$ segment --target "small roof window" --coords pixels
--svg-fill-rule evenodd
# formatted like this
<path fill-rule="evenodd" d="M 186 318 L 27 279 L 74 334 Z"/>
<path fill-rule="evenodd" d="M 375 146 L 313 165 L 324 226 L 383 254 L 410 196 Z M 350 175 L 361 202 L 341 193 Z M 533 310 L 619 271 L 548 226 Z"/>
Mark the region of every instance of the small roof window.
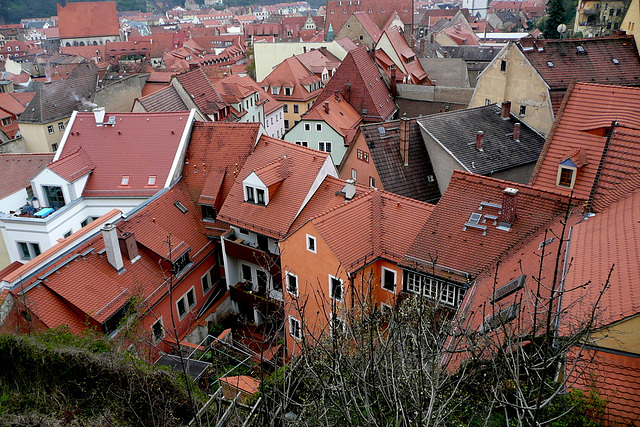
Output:
<path fill-rule="evenodd" d="M 130 177 L 126 175 L 125 175 L 123 176 L 122 176 L 120 185 L 123 186 L 127 186 L 129 185 L 129 181 Z"/>
<path fill-rule="evenodd" d="M 620 64 L 619 60 L 615 58 L 612 59 L 613 64 L 618 65 Z"/>
<path fill-rule="evenodd" d="M 177 201 L 173 204 L 184 214 L 188 212 L 188 209 L 179 201 Z"/>
<path fill-rule="evenodd" d="M 152 186 L 156 185 L 156 182 L 157 176 L 153 175 L 150 175 L 148 178 L 147 186 Z"/>
<path fill-rule="evenodd" d="M 547 63 L 548 67 L 552 67 L 554 66 L 553 62 L 549 61 Z"/>

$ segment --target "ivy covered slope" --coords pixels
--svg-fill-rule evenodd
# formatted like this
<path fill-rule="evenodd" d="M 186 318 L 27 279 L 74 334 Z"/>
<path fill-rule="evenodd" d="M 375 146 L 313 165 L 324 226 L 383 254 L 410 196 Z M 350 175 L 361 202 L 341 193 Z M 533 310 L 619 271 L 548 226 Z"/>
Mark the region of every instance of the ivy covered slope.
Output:
<path fill-rule="evenodd" d="M 187 424 L 193 417 L 185 387 L 173 377 L 170 372 L 152 367 L 138 359 L 116 352 L 109 341 L 96 335 L 75 336 L 65 329 L 58 329 L 35 335 L 0 334 L 0 425 L 54 425 L 71 423 L 75 425 L 159 425 L 166 426 Z"/>

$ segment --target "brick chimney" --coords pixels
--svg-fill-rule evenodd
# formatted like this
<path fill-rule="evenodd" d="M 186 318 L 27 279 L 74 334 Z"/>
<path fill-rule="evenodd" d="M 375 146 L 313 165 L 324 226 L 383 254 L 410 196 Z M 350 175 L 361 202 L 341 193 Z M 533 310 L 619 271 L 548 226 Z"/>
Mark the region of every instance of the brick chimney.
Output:
<path fill-rule="evenodd" d="M 504 101 L 503 103 L 502 101 L 501 112 L 501 118 L 504 120 L 508 120 L 510 117 L 511 102 L 509 101 Z"/>
<path fill-rule="evenodd" d="M 510 229 L 517 215 L 517 197 L 519 190 L 514 188 L 509 188 L 509 187 L 504 190 L 503 194 L 503 198 L 501 212 L 498 219 L 499 226 L 508 229 Z"/>
<path fill-rule="evenodd" d="M 520 141 L 521 123 L 515 123 L 514 125 L 513 136 L 514 140 L 519 142 Z"/>
<path fill-rule="evenodd" d="M 131 261 L 137 258 L 139 255 L 136 239 L 134 234 L 130 232 L 123 232 L 118 238 L 119 246 L 122 254 L 128 258 Z"/>
<path fill-rule="evenodd" d="M 479 151 L 483 151 L 483 146 L 484 132 L 482 131 L 478 131 L 476 137 L 476 147 Z"/>
<path fill-rule="evenodd" d="M 420 41 L 419 50 L 421 58 L 422 57 L 424 57 L 425 53 L 426 43 L 426 39 L 422 38 Z"/>
<path fill-rule="evenodd" d="M 349 103 L 350 101 L 351 83 L 345 83 L 345 87 L 343 92 L 343 96 L 345 100 L 345 101 Z"/>
<path fill-rule="evenodd" d="M 324 110 L 326 114 L 329 114 L 330 109 L 329 102 L 330 101 L 325 101 L 324 104 Z"/>
<path fill-rule="evenodd" d="M 408 166 L 409 162 L 409 150 L 410 128 L 410 119 L 403 117 L 400 122 L 400 142 L 399 140 L 400 153 L 405 166 Z"/>
<path fill-rule="evenodd" d="M 118 272 L 122 271 L 124 267 L 123 259 L 118 242 L 117 229 L 112 223 L 106 223 L 101 230 L 108 261 L 111 266 Z"/>
<path fill-rule="evenodd" d="M 394 98 L 397 97 L 397 90 L 396 73 L 396 69 L 393 65 L 389 68 L 391 68 L 391 72 L 390 85 L 391 93 Z"/>

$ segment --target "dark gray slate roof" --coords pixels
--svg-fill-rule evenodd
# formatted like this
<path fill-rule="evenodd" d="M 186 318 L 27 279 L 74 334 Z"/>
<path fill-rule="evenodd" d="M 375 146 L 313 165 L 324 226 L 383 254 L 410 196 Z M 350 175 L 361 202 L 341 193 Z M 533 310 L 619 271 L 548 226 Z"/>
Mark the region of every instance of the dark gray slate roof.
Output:
<path fill-rule="evenodd" d="M 461 110 L 424 117 L 417 120 L 425 138 L 429 135 L 435 139 L 451 153 L 470 171 L 477 174 L 486 175 L 537 161 L 546 140 L 511 113 L 510 119 L 503 120 L 500 115 L 500 105 L 490 105 L 481 107 Z M 484 131 L 483 151 L 479 151 L 475 146 L 477 131 Z M 521 134 L 519 143 L 513 139 L 514 123 L 521 123 Z"/>
<path fill-rule="evenodd" d="M 443 46 L 442 49 L 447 52 L 450 58 L 460 58 L 466 61 L 473 61 L 490 62 L 500 52 L 501 48 L 473 46 Z"/>
<path fill-rule="evenodd" d="M 399 145 L 400 139 L 400 120 L 364 125 L 360 127 L 368 147 L 372 158 L 385 190 L 399 195 L 427 202 L 433 202 L 440 198 L 440 193 L 432 166 L 418 126 L 415 119 L 410 119 L 409 165 L 405 166 L 401 157 Z M 385 128 L 384 135 L 379 131 L 381 127 Z"/>
<path fill-rule="evenodd" d="M 18 122 L 25 123 L 46 123 L 63 118 L 70 117 L 74 110 L 88 109 L 92 106 L 89 100 L 96 91 L 98 76 L 97 74 L 92 74 L 49 83 L 42 85 L 18 120 Z"/>
<path fill-rule="evenodd" d="M 169 86 L 143 97 L 139 99 L 139 101 L 147 112 L 152 112 L 186 111 L 190 109 L 185 104 L 174 87 L 173 86 Z"/>

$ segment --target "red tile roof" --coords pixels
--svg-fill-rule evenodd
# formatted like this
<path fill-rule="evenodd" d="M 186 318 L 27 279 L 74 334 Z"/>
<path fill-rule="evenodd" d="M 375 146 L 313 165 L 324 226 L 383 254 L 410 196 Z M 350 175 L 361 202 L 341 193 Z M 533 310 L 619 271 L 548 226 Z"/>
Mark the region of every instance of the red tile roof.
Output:
<path fill-rule="evenodd" d="M 317 98 L 316 103 L 322 103 L 337 91 L 341 92 L 344 98 L 362 115 L 365 122 L 385 121 L 391 117 L 396 110 L 396 104 L 381 76 L 377 66 L 367 52 L 366 47 L 362 47 L 348 52 L 336 72 L 329 81 L 322 92 Z"/>
<path fill-rule="evenodd" d="M 521 47 L 525 56 L 549 86 L 551 90 L 558 89 L 566 89 L 574 77 L 580 82 L 640 86 L 640 57 L 633 35 L 578 39 L 546 40 L 523 40 Z M 581 46 L 584 52 L 577 50 Z"/>
<path fill-rule="evenodd" d="M 119 25 L 116 8 L 116 3 L 113 1 L 105 1 L 103 2 L 70 2 L 63 6 L 58 3 L 58 23 L 60 39 L 88 37 L 109 36 L 119 36 Z"/>
<path fill-rule="evenodd" d="M 248 157 L 220 211 L 219 217 L 222 221 L 278 239 L 286 234 L 295 220 L 318 176 L 326 166 L 326 161 L 329 157 L 328 153 L 313 150 L 280 140 L 268 137 L 262 136 L 253 153 Z M 274 194 L 270 194 L 268 206 L 264 206 L 244 201 L 244 194 L 243 181 L 247 176 L 268 164 L 286 156 L 287 160 L 287 176 Z"/>
<path fill-rule="evenodd" d="M 634 173 L 640 161 L 640 153 L 637 147 L 640 125 L 640 88 L 580 83 L 576 83 L 574 87 L 569 87 L 564 106 L 559 113 L 530 181 L 537 187 L 556 191 L 569 195 L 573 190 L 573 196 L 586 200 L 593 196 L 592 191 L 596 191 L 596 196 L 600 203 L 610 196 L 618 184 L 624 180 L 626 174 Z M 574 190 L 556 186 L 556 182 L 559 164 L 576 153 L 580 149 L 586 159 L 586 164 L 578 169 Z M 610 139 L 605 136 L 615 120 L 618 124 Z"/>
<path fill-rule="evenodd" d="M 54 172 L 61 177 L 69 182 L 72 182 L 89 173 L 95 169 L 95 166 L 86 152 L 80 145 L 75 151 L 68 154 L 56 161 L 47 165 L 48 169 Z"/>
<path fill-rule="evenodd" d="M 309 70 L 317 75 L 321 73 L 325 68 L 330 72 L 334 69 L 338 68 L 341 62 L 339 59 L 325 48 L 321 48 L 319 49 L 312 49 L 302 54 L 296 55 L 296 58 Z"/>
<path fill-rule="evenodd" d="M 521 244 L 523 240 L 545 227 L 566 209 L 567 198 L 554 193 L 523 185 L 495 179 L 460 171 L 454 171 L 449 186 L 410 249 L 404 263 L 408 267 L 432 271 L 434 262 L 439 275 L 448 276 L 452 280 L 464 283 L 491 267 L 497 261 L 508 255 L 513 248 Z M 500 229 L 498 219 L 502 208 L 505 188 L 513 188 L 518 190 L 516 216 L 509 230 Z M 470 225 L 472 214 L 481 215 L 477 226 Z"/>
<path fill-rule="evenodd" d="M 251 153 L 259 135 L 260 123 L 228 123 L 196 122 L 193 127 L 190 141 L 184 161 L 182 178 L 186 183 L 193 202 L 211 205 L 220 210 L 235 181 L 235 177 L 240 171 L 246 159 Z M 212 235 L 220 234 L 221 229 L 228 229 L 227 225 L 213 224 L 207 224 L 207 234 Z"/>
<path fill-rule="evenodd" d="M 589 347 L 580 358 L 584 361 L 588 361 L 589 365 L 585 367 L 591 375 L 583 375 L 578 378 L 574 375 L 570 375 L 569 380 L 572 384 L 575 380 L 574 388 L 582 389 L 586 395 L 595 387 L 601 398 L 606 402 L 603 414 L 589 414 L 597 417 L 596 420 L 608 426 L 636 425 L 640 419 L 640 358 L 637 354 L 627 353 L 618 353 L 595 347 Z"/>
<path fill-rule="evenodd" d="M 169 174 L 176 172 L 173 168 L 177 165 L 181 140 L 192 124 L 189 112 L 176 113 L 106 113 L 104 121 L 108 120 L 111 115 L 115 117 L 115 125 L 96 126 L 93 113 L 78 113 L 71 126 L 68 138 L 62 142 L 58 157 L 62 159 L 74 153 L 81 147 L 93 164 L 94 169 L 85 187 L 83 195 L 101 197 L 115 196 L 124 197 L 149 197 L 167 185 L 167 181 L 173 179 Z M 156 185 L 147 186 L 149 176 L 156 176 Z M 129 176 L 128 185 L 121 186 L 122 176 Z M 56 169 L 58 163 L 65 160 L 56 160 L 50 167 Z"/>
<path fill-rule="evenodd" d="M 380 27 L 376 24 L 368 13 L 363 11 L 355 12 L 354 11 L 353 15 L 362 26 L 365 31 L 369 34 L 373 41 L 377 43 L 382 33 Z M 334 31 L 336 30 L 334 27 Z"/>
<path fill-rule="evenodd" d="M 2 110 L 7 111 L 15 117 L 19 116 L 25 109 L 27 104 L 28 104 L 35 94 L 34 92 L 20 93 L 8 93 L 4 92 L 0 94 L 0 113 L 2 113 Z"/>
<path fill-rule="evenodd" d="M 334 130 L 345 138 L 344 145 L 349 144 L 353 138 L 358 127 L 362 123 L 362 118 L 358 112 L 348 103 L 344 99 L 342 95 L 339 93 L 334 96 L 326 99 L 321 103 L 315 102 L 311 110 L 304 114 L 301 120 L 308 120 L 323 121 L 329 125 Z"/>
<path fill-rule="evenodd" d="M 336 35 L 350 16 L 355 12 L 362 11 L 367 13 L 378 27 L 382 28 L 393 13 L 396 11 L 404 23 L 410 23 L 412 14 L 412 2 L 405 0 L 398 1 L 386 0 L 380 0 L 376 1 L 370 0 L 362 0 L 358 1 L 354 0 L 328 0 L 326 8 L 325 33 L 327 35 L 330 25 Z"/>
<path fill-rule="evenodd" d="M 224 107 L 225 103 L 221 96 L 216 90 L 201 68 L 197 68 L 175 77 L 185 90 L 192 98 L 194 102 L 203 113 L 208 114 L 212 114 Z"/>
<path fill-rule="evenodd" d="M 389 28 L 383 33 L 386 35 L 402 65 L 411 77 L 411 84 L 430 84 L 427 74 L 412 49 L 408 45 L 406 40 L 397 27 Z"/>
<path fill-rule="evenodd" d="M 320 88 L 310 92 L 302 85 L 309 85 L 320 82 L 320 78 L 307 68 L 302 63 L 295 55 L 286 59 L 277 66 L 264 80 L 259 83 L 261 87 L 269 86 L 269 91 L 274 87 L 280 88 L 280 93 L 272 96 L 281 101 L 289 100 L 292 101 L 307 101 L 319 95 L 323 89 Z M 289 87 L 293 89 L 291 95 L 284 95 L 285 91 L 284 87 Z"/>
<path fill-rule="evenodd" d="M 401 261 L 406 254 L 417 231 L 423 227 L 434 209 L 433 205 L 374 189 L 345 203 L 339 205 L 311 219 L 313 224 L 327 243 L 342 265 L 349 272 L 354 272 L 376 258 L 383 258 L 396 263 Z"/>
<path fill-rule="evenodd" d="M 0 181 L 2 185 L 0 188 L 0 199 L 8 196 L 18 191 L 31 185 L 30 180 L 52 160 L 54 155 L 53 153 L 35 153 L 33 154 L 0 154 Z"/>

